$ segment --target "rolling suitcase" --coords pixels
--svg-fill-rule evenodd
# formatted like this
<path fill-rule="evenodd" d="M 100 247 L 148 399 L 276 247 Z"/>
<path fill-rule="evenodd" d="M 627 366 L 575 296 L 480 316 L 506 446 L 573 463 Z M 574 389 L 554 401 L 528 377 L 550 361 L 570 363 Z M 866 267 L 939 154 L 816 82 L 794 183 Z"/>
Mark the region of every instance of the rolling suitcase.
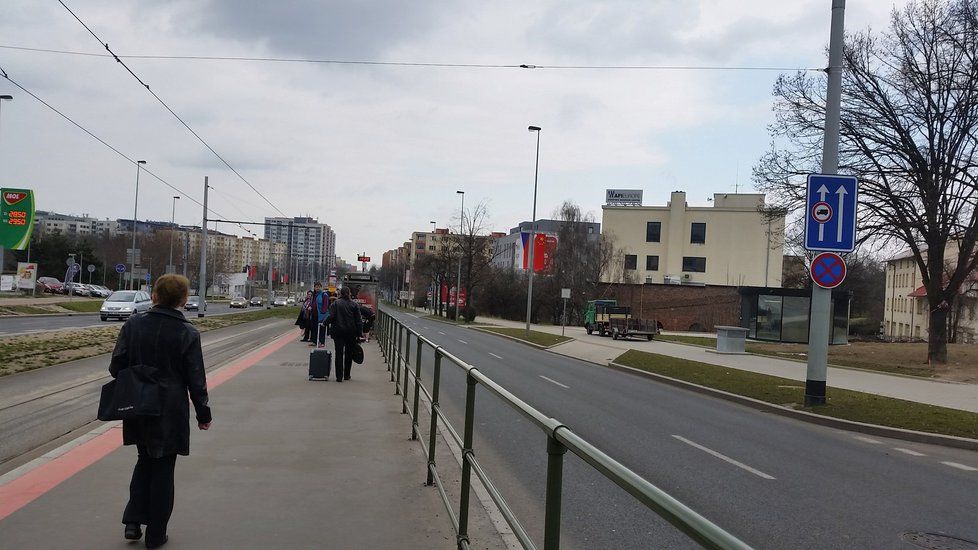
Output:
<path fill-rule="evenodd" d="M 321 325 L 317 324 L 316 337 L 316 346 L 310 353 L 308 380 L 318 380 L 323 381 L 328 380 L 331 371 L 332 359 L 332 354 L 330 350 L 326 348 L 318 348 L 319 336 L 319 332 L 321 329 Z"/>

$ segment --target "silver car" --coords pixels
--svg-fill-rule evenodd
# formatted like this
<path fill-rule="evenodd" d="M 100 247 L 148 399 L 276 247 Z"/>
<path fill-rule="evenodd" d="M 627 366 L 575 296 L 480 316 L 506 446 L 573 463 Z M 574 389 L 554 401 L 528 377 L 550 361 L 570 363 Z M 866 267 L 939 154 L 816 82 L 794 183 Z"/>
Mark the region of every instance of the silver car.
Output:
<path fill-rule="evenodd" d="M 152 307 L 151 297 L 148 293 L 141 291 L 115 291 L 104 301 L 100 311 L 100 316 L 102 321 L 106 321 L 110 319 L 128 319 L 132 314 L 146 311 Z"/>

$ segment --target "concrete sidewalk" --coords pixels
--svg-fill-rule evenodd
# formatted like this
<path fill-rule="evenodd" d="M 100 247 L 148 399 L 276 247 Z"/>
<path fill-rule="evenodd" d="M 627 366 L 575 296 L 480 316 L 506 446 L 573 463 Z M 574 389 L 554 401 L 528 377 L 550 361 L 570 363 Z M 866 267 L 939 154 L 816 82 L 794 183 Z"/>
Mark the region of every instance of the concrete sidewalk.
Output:
<path fill-rule="evenodd" d="M 552 352 L 601 364 L 606 364 L 630 349 L 665 355 L 742 370 L 783 377 L 800 381 L 806 380 L 806 363 L 758 355 L 719 355 L 701 347 L 662 341 L 645 341 L 615 340 L 587 334 L 583 327 L 569 326 L 564 329 L 565 335 L 574 340 L 548 349 Z M 974 412 L 978 412 L 978 385 L 931 380 L 830 366 L 827 371 L 827 382 L 829 386 Z M 498 326 L 524 328 L 524 323 L 492 318 L 477 318 L 476 322 L 490 323 Z M 549 325 L 531 325 L 533 330 L 554 334 L 561 334 L 561 327 Z"/>
<path fill-rule="evenodd" d="M 266 347 L 246 358 L 211 374 L 211 384 L 223 384 L 210 393 L 215 422 L 209 432 L 192 431 L 191 456 L 177 459 L 176 503 L 169 528 L 170 541 L 165 548 L 320 548 L 343 549 L 378 548 L 423 549 L 456 548 L 456 542 L 448 517 L 434 487 L 424 487 L 425 461 L 416 442 L 409 441 L 410 422 L 401 412 L 377 345 L 365 344 L 365 363 L 354 368 L 351 382 L 307 382 L 308 347 L 290 332 Z M 72 449 L 50 453 L 46 462 L 0 477 L 0 519 L 0 548 L 132 548 L 122 537 L 121 513 L 127 499 L 129 478 L 135 459 L 135 448 L 117 446 L 121 438 L 121 425 L 103 425 L 102 432 Z M 91 459 L 92 446 L 109 446 L 103 456 Z M 13 509 L 11 502 L 39 494 L 37 498 Z M 474 518 L 476 524 L 490 525 L 488 519 Z M 63 482 L 49 481 L 69 471 Z M 500 540 L 484 546 L 501 547 Z M 472 505 L 477 517 L 481 507 Z"/>

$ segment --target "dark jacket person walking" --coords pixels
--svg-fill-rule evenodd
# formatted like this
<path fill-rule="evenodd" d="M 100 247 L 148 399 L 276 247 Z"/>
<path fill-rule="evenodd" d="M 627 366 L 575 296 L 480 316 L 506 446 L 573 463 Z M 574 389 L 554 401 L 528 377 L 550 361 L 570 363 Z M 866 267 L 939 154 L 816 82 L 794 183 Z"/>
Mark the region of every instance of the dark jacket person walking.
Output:
<path fill-rule="evenodd" d="M 338 383 L 350 379 L 353 357 L 353 350 L 363 333 L 362 322 L 358 304 L 351 299 L 351 293 L 349 287 L 342 287 L 340 291 L 340 297 L 329 305 L 329 312 L 326 322 L 330 327 L 329 332 L 335 343 L 335 357 L 336 379 Z"/>
<path fill-rule="evenodd" d="M 110 373 L 114 378 L 122 370 L 137 365 L 155 366 L 160 389 L 161 414 L 157 416 L 138 416 L 123 421 L 123 440 L 125 445 L 136 445 L 138 454 L 130 485 L 130 496 L 123 515 L 126 539 L 136 540 L 142 536 L 140 525 L 146 525 L 146 548 L 156 548 L 168 542 L 167 525 L 173 508 L 174 490 L 174 471 L 176 455 L 189 455 L 190 424 L 189 405 L 192 400 L 199 430 L 208 430 L 212 421 L 199 332 L 185 319 L 180 310 L 187 301 L 189 293 L 189 281 L 180 275 L 168 274 L 158 278 L 152 292 L 154 307 L 145 313 L 132 316 L 121 329 L 111 360 Z"/>

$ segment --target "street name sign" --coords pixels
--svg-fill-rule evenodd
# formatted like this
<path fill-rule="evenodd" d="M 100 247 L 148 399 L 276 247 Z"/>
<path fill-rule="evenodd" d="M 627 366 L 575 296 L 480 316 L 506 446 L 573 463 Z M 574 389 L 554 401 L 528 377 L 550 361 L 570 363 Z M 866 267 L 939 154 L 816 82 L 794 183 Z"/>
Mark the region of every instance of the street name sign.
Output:
<path fill-rule="evenodd" d="M 805 226 L 805 249 L 813 251 L 850 252 L 855 249 L 856 222 L 856 207 L 858 203 L 858 179 L 851 176 L 816 174 L 808 175 Z"/>

